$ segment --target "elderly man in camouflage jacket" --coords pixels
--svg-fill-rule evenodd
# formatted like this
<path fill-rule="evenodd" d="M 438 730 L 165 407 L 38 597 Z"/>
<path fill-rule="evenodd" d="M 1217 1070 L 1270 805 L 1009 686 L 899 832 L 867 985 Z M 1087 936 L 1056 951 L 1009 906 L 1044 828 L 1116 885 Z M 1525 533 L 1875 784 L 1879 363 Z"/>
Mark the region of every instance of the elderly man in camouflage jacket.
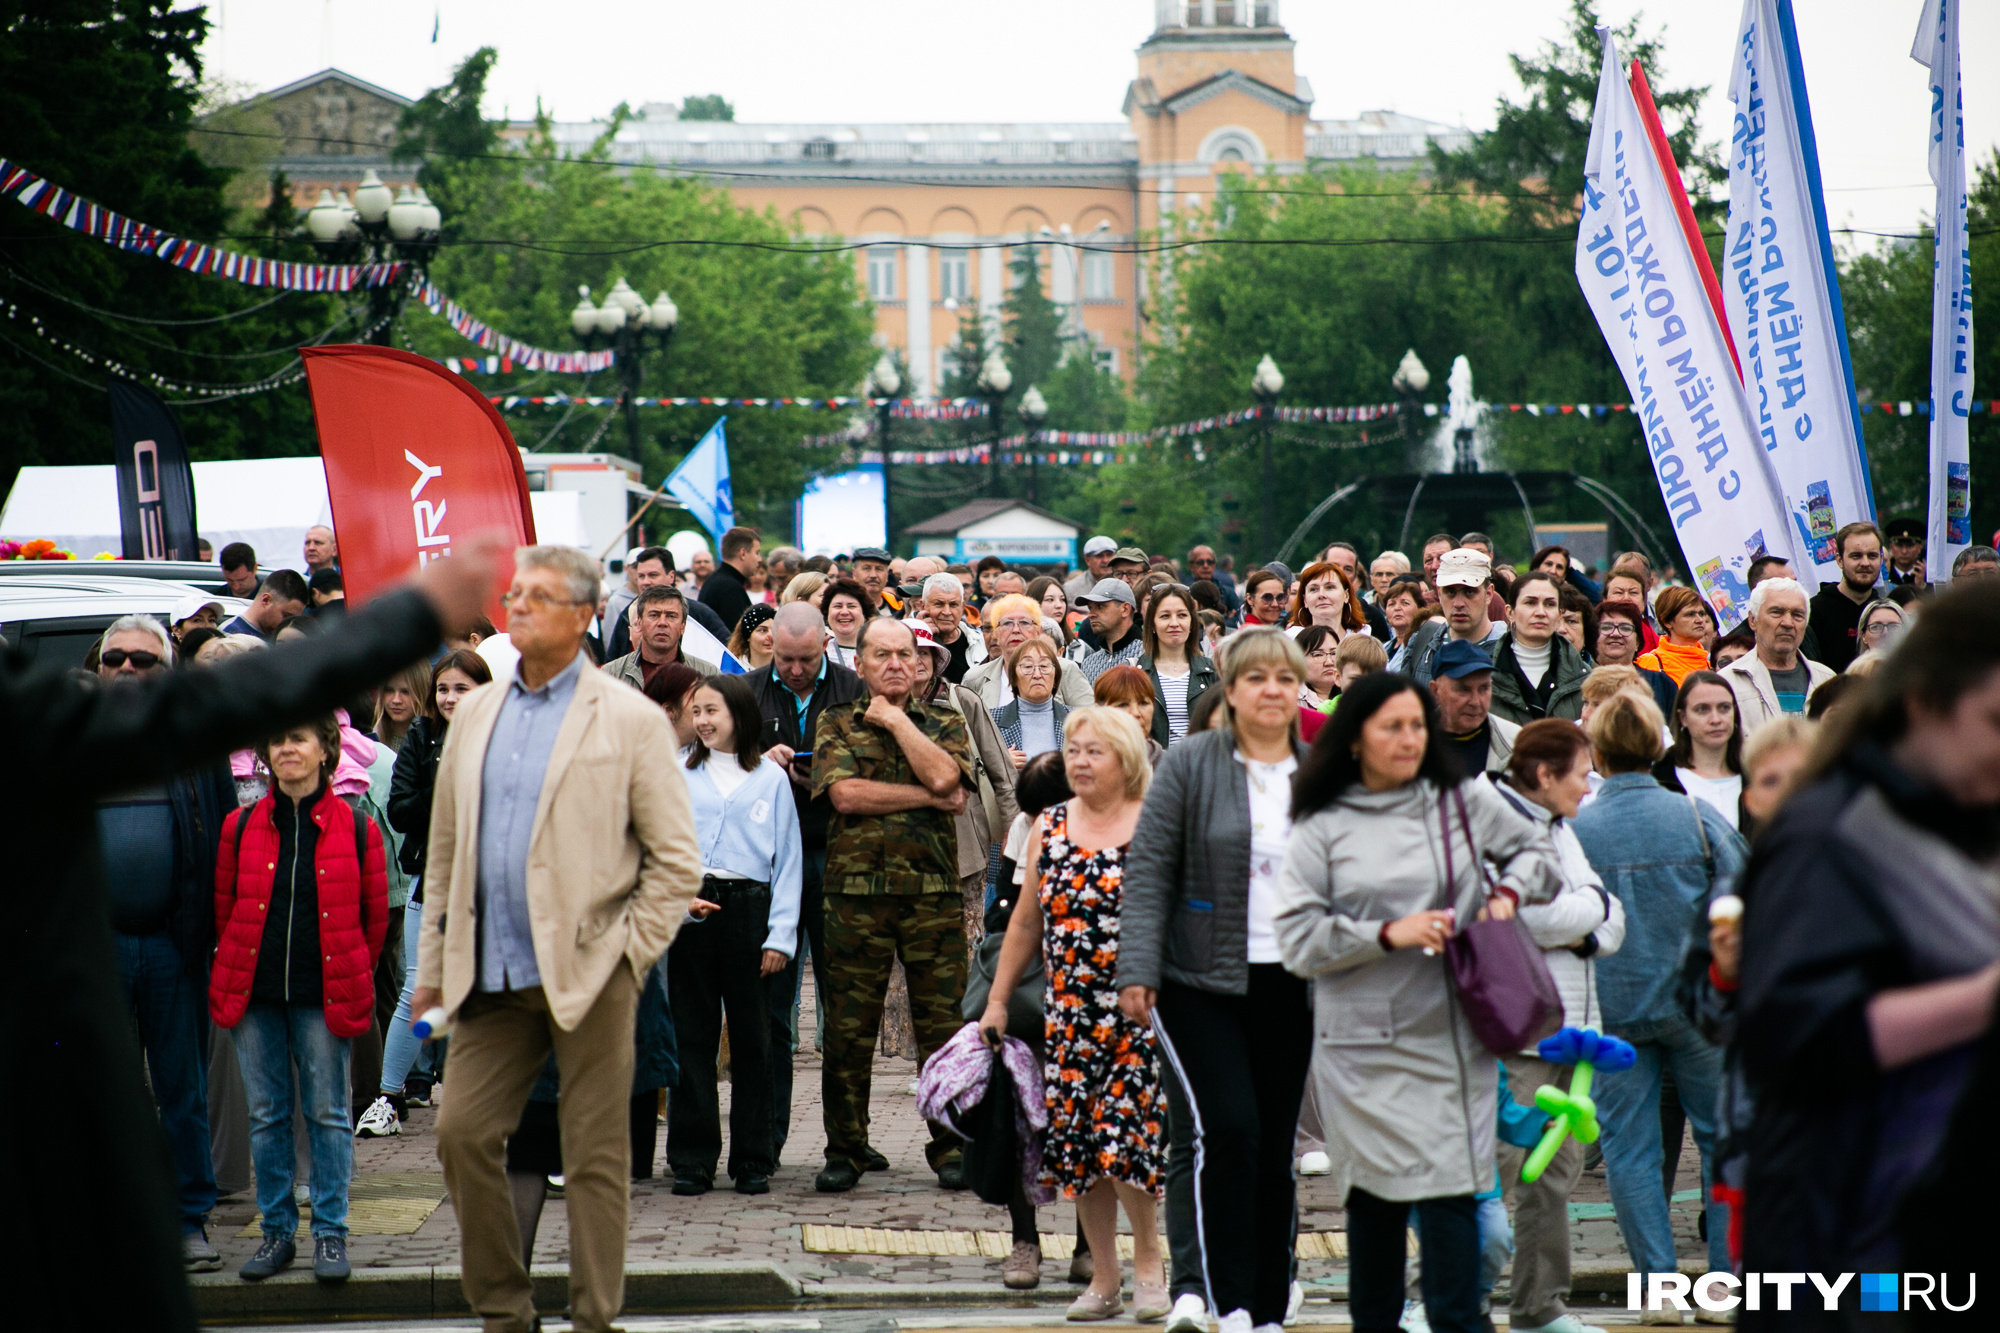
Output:
<path fill-rule="evenodd" d="M 826 1020 L 822 1083 L 827 1161 L 814 1183 L 822 1193 L 853 1189 L 863 1171 L 888 1165 L 867 1146 L 870 1073 L 893 961 L 900 958 L 906 975 L 920 1063 L 955 1033 L 968 970 L 954 820 L 973 788 L 974 772 L 966 722 L 956 711 L 913 698 L 917 648 L 910 629 L 898 621 L 874 618 L 863 628 L 855 662 L 870 697 L 825 709 L 815 736 L 814 793 L 828 793 L 834 812 L 829 826 L 824 891 Z M 935 1125 L 925 1156 L 945 1187 L 958 1188 L 961 1181 L 956 1138 Z"/>

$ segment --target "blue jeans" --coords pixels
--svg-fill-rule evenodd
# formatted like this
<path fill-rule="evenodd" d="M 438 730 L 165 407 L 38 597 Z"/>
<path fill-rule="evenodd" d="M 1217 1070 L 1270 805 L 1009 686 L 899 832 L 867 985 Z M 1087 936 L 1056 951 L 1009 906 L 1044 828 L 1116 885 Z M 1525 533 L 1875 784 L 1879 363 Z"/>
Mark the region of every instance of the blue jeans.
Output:
<path fill-rule="evenodd" d="M 1636 1273 L 1673 1273 L 1679 1271 L 1667 1199 L 1662 1185 L 1663 1149 L 1659 1109 L 1663 1067 L 1671 1069 L 1700 1154 L 1703 1198 L 1708 1199 L 1722 1070 L 1722 1049 L 1706 1040 L 1683 1018 L 1618 1027 L 1617 1032 L 1637 1048 L 1637 1064 L 1630 1071 L 1602 1076 L 1592 1087 L 1601 1125 L 1604 1166 L 1617 1220 Z M 1709 1271 L 1729 1271 L 1727 1205 L 1707 1202 Z"/>
<path fill-rule="evenodd" d="M 403 939 L 405 957 L 405 977 L 389 1032 L 385 1034 L 380 1089 L 384 1093 L 402 1094 L 410 1071 L 422 1050 L 422 1044 L 412 1030 L 412 1002 L 418 963 L 418 948 L 422 918 L 422 903 L 413 898 L 405 905 Z"/>
<path fill-rule="evenodd" d="M 1479 1293 L 1483 1308 L 1500 1276 L 1513 1256 L 1513 1229 L 1502 1197 L 1476 1199 L 1478 1236 L 1480 1252 L 1480 1274 Z"/>
<path fill-rule="evenodd" d="M 353 1171 L 352 1130 L 348 1108 L 351 1040 L 331 1034 L 321 1007 L 252 1001 L 233 1033 L 248 1096 L 252 1155 L 264 1235 L 289 1239 L 298 1231 L 299 1213 L 293 1195 L 295 1148 L 293 1132 L 295 1070 L 311 1155 L 310 1191 L 313 1235 L 346 1238 L 349 1186 Z"/>
<path fill-rule="evenodd" d="M 169 935 L 163 933 L 144 936 L 116 935 L 120 974 L 144 1052 L 161 1126 L 168 1138 L 179 1187 L 180 1222 L 185 1232 L 203 1229 L 217 1196 L 207 1110 L 206 1061 L 206 997 L 203 982 L 184 968 L 180 950 Z"/>

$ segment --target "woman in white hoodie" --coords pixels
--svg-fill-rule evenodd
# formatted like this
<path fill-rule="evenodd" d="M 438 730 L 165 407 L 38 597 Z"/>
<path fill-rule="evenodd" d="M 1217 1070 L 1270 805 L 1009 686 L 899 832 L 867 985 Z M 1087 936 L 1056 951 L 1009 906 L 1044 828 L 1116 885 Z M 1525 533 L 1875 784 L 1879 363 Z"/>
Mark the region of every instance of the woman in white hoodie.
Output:
<path fill-rule="evenodd" d="M 1573 722 L 1546 718 L 1521 728 L 1505 777 L 1495 785 L 1516 809 L 1547 829 L 1558 856 L 1563 885 L 1551 902 L 1522 906 L 1518 916 L 1540 947 L 1562 999 L 1566 1026 L 1601 1028 L 1602 1018 L 1597 1004 L 1593 958 L 1618 951 L 1626 932 L 1623 906 L 1603 885 L 1567 822 L 1588 790 L 1591 768 L 1588 737 Z M 1579 1333 L 1587 1326 L 1563 1306 L 1571 1281 L 1568 1197 L 1584 1166 L 1584 1148 L 1568 1138 L 1535 1184 L 1514 1184 L 1516 1212 L 1510 1321 L 1518 1333 Z M 1529 1103 L 1537 1086 L 1548 1082 L 1567 1089 L 1573 1068 L 1547 1063 L 1531 1050 L 1505 1059 L 1513 1097 Z M 1521 1150 L 1502 1149 L 1502 1180 L 1518 1183 Z"/>

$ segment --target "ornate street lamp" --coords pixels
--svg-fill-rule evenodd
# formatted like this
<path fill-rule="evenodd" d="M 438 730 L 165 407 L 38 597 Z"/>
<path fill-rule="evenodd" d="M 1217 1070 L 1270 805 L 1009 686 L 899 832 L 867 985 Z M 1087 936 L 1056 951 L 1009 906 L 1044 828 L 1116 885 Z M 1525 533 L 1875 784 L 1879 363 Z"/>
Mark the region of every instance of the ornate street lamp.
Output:
<path fill-rule="evenodd" d="M 398 195 L 373 169 L 366 171 L 350 202 L 344 191 L 337 195 L 325 189 L 305 217 L 306 236 L 329 262 L 371 264 L 401 261 L 420 272 L 439 247 L 442 215 L 421 188 L 405 186 Z M 391 345 L 393 316 L 405 298 L 412 282 L 408 278 L 394 286 L 369 289 L 371 341 L 378 345 Z"/>
<path fill-rule="evenodd" d="M 877 428 L 876 435 L 881 456 L 884 498 L 885 542 L 893 554 L 894 540 L 892 470 L 890 431 L 894 402 L 902 387 L 902 379 L 889 352 L 885 349 L 864 381 L 864 395 L 874 401 Z"/>
<path fill-rule="evenodd" d="M 651 305 L 620 276 L 600 304 L 593 305 L 588 286 L 579 286 L 580 301 L 570 314 L 571 328 L 588 347 L 604 340 L 614 349 L 614 367 L 620 380 L 620 407 L 625 423 L 628 457 L 643 464 L 636 398 L 643 381 L 642 354 L 652 346 L 664 354 L 678 326 L 678 308 L 662 289 Z"/>
<path fill-rule="evenodd" d="M 1399 398 L 1398 413 L 1400 430 L 1407 445 L 1414 446 L 1417 440 L 1421 411 L 1420 396 L 1426 389 L 1430 381 L 1430 374 L 1413 349 L 1407 349 L 1391 380 Z"/>
<path fill-rule="evenodd" d="M 1273 452 L 1273 410 L 1277 396 L 1282 391 L 1285 380 L 1271 356 L 1267 354 L 1261 358 L 1252 376 L 1251 387 L 1259 403 L 1261 447 L 1261 538 L 1265 551 L 1275 551 L 1275 474 Z"/>
<path fill-rule="evenodd" d="M 1012 374 L 996 346 L 987 355 L 976 382 L 976 387 L 988 406 L 990 424 L 993 431 L 993 442 L 990 452 L 990 479 L 989 488 L 997 498 L 999 491 L 1000 461 L 999 443 L 1002 437 L 1004 399 L 1012 384 Z"/>
<path fill-rule="evenodd" d="M 1023 428 L 1031 437 L 1047 419 L 1048 413 L 1047 403 L 1037 387 L 1030 385 L 1017 406 L 1017 413 Z M 1028 441 L 1030 463 L 1028 497 L 1030 503 L 1036 502 L 1038 495 L 1038 466 L 1039 450 L 1035 449 L 1036 442 L 1032 438 Z"/>

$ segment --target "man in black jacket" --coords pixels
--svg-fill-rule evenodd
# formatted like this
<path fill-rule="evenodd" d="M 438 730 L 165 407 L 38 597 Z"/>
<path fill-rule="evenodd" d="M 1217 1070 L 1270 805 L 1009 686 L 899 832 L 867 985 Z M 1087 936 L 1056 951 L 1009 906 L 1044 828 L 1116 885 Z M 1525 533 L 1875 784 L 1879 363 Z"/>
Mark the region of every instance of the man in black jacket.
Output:
<path fill-rule="evenodd" d="M 800 823 L 804 856 L 800 913 L 818 988 L 824 949 L 822 898 L 831 797 L 811 794 L 812 741 L 821 714 L 827 707 L 860 699 L 866 692 L 856 673 L 825 658 L 826 627 L 820 613 L 807 602 L 795 602 L 780 608 L 774 622 L 774 655 L 772 663 L 744 677 L 757 698 L 763 719 L 767 758 L 790 771 Z M 795 950 L 789 966 L 771 978 L 772 1051 L 788 1053 L 771 1061 L 774 1083 L 774 1152 L 781 1152 L 789 1129 L 793 1078 L 792 1052 L 796 1051 L 801 950 Z"/>
<path fill-rule="evenodd" d="M 0 1115 L 0 1175 L 10 1190 L 14 1258 L 37 1276 L 14 1293 L 8 1324 L 37 1329 L 124 1327 L 191 1331 L 196 1323 L 185 1280 L 168 1153 L 141 1076 L 141 1057 L 120 992 L 96 828 L 96 801 L 114 789 L 161 781 L 338 706 L 472 625 L 493 586 L 498 540 L 458 542 L 459 556 L 429 563 L 408 591 L 386 594 L 323 635 L 231 659 L 211 671 L 177 672 L 115 688 L 80 687 L 58 668 L 32 669 L 10 653 L 0 653 L 0 766 L 21 778 L 0 810 L 0 844 L 8 848 L 11 896 L 0 946 L 0 1060 L 13 1088 L 59 1092 L 62 1114 L 46 1115 L 44 1098 L 9 1096 Z"/>
<path fill-rule="evenodd" d="M 760 538 L 757 530 L 746 527 L 732 527 L 724 533 L 720 542 L 721 563 L 702 585 L 698 601 L 713 610 L 727 628 L 725 641 L 751 602 L 746 580 L 755 573 L 760 557 Z"/>
<path fill-rule="evenodd" d="M 222 817 L 237 803 L 227 763 L 217 761 L 161 782 L 141 783 L 108 794 L 96 803 L 96 822 L 123 992 L 143 1047 L 161 1125 L 172 1153 L 184 1257 L 189 1271 L 216 1271 L 223 1261 L 207 1237 L 207 1220 L 218 1193 L 211 1151 L 206 1082 L 208 960 L 214 945 L 214 863 Z M 98 677 L 109 688 L 122 689 L 168 672 L 174 662 L 165 627 L 148 615 L 130 615 L 115 621 L 101 636 Z"/>

